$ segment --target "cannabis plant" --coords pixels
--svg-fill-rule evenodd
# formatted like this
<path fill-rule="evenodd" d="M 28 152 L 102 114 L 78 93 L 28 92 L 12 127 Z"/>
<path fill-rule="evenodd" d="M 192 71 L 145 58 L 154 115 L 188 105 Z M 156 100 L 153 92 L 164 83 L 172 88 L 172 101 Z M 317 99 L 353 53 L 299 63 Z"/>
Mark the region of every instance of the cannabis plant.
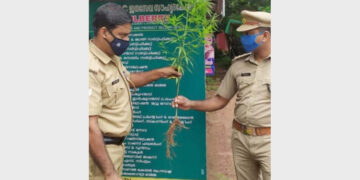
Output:
<path fill-rule="evenodd" d="M 168 29 L 171 40 L 159 44 L 163 53 L 171 63 L 172 68 L 173 67 L 183 74 L 187 71 L 191 73 L 194 66 L 193 59 L 190 58 L 195 54 L 204 53 L 203 51 L 199 52 L 195 51 L 205 43 L 205 38 L 214 33 L 217 27 L 217 15 L 212 12 L 213 4 L 208 0 L 177 0 L 183 10 L 181 14 L 175 15 L 175 14 L 169 17 L 168 21 L 160 22 L 167 31 Z M 175 146 L 174 137 L 174 131 L 178 128 L 186 128 L 181 122 L 178 117 L 178 108 L 176 108 L 174 120 L 170 126 L 166 134 L 167 140 L 167 157 L 171 158 L 170 148 Z M 180 78 L 175 78 L 177 88 L 176 95 L 177 97 L 179 94 L 180 86 L 181 82 Z M 169 46 L 174 48 L 170 50 Z"/>

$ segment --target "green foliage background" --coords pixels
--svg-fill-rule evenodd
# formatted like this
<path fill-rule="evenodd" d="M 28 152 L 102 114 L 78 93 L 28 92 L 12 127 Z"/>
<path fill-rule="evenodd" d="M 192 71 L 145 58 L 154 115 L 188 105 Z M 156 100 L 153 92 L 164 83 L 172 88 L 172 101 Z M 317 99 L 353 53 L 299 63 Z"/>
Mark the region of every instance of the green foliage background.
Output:
<path fill-rule="evenodd" d="M 226 16 L 223 19 L 220 27 L 222 28 L 220 29 L 225 29 L 227 22 L 231 19 L 235 19 L 240 20 L 242 19 L 240 14 L 242 10 L 261 11 L 263 11 L 270 12 L 271 8 L 270 5 L 271 1 L 269 0 L 226 0 L 225 9 Z"/>

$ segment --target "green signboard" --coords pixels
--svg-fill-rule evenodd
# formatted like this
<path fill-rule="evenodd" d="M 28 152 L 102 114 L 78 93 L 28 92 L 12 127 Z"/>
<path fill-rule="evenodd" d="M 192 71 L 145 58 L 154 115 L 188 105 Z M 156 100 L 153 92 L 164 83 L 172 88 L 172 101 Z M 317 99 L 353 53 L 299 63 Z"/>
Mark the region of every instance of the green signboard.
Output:
<path fill-rule="evenodd" d="M 131 180 L 144 179 L 183 179 L 206 180 L 206 132 L 205 113 L 196 111 L 179 111 L 179 119 L 190 129 L 185 129 L 176 132 L 175 140 L 178 145 L 172 149 L 176 156 L 171 159 L 166 158 L 166 138 L 165 134 L 175 115 L 175 110 L 171 106 L 171 102 L 176 94 L 176 89 L 175 80 L 162 79 L 137 89 L 132 95 L 134 113 L 133 128 L 130 134 L 126 138 L 125 145 L 126 149 L 123 168 L 123 179 Z M 120 4 L 125 9 L 129 11 L 133 18 L 132 32 L 130 36 L 130 45 L 128 49 L 121 57 L 123 63 L 130 72 L 140 72 L 162 67 L 169 66 L 170 63 L 162 53 L 159 44 L 160 42 L 169 40 L 169 32 L 156 23 L 156 19 L 165 19 L 174 13 L 177 14 L 182 12 L 176 1 L 172 0 L 118 0 L 114 1 L 94 0 L 90 0 L 90 37 L 94 36 L 91 25 L 93 16 L 98 7 L 107 2 L 114 2 Z M 205 99 L 205 83 L 204 46 L 198 48 L 198 54 L 193 56 L 194 62 L 193 73 L 186 72 L 182 79 L 180 93 L 185 96 L 191 99 Z"/>

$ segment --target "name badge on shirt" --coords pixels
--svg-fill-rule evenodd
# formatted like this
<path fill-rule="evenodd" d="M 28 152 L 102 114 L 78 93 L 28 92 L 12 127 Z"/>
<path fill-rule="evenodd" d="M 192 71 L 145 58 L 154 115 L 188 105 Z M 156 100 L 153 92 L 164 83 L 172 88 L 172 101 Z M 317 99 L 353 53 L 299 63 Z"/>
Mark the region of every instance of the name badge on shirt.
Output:
<path fill-rule="evenodd" d="M 251 76 L 251 73 L 241 73 L 241 77 L 247 76 Z"/>
<path fill-rule="evenodd" d="M 112 85 L 118 84 L 116 83 L 119 83 L 119 79 L 118 79 L 114 81 L 113 80 Z"/>

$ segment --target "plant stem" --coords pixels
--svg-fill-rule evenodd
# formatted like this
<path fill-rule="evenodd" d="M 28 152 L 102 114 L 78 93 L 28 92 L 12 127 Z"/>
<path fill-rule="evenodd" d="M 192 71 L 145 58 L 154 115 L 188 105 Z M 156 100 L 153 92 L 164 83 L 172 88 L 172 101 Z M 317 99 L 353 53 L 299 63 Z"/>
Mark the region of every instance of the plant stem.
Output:
<path fill-rule="evenodd" d="M 177 88 L 177 92 L 176 97 L 180 96 L 179 95 L 180 84 L 180 80 L 181 79 L 177 78 L 178 79 Z M 175 117 L 178 117 L 178 107 L 176 107 L 176 110 Z"/>
<path fill-rule="evenodd" d="M 187 33 L 188 29 L 188 18 L 189 14 L 188 10 L 189 12 L 188 8 L 186 11 L 186 23 L 184 33 L 183 35 L 184 37 L 182 41 L 182 45 L 184 48 Z M 182 79 L 178 78 L 176 98 L 177 97 L 179 96 L 180 84 L 180 80 Z M 176 107 L 175 117 L 178 117 L 178 107 Z M 183 67 L 183 64 L 181 59 L 180 62 L 180 66 Z M 186 7 L 189 8 L 189 4 L 188 7 Z"/>

